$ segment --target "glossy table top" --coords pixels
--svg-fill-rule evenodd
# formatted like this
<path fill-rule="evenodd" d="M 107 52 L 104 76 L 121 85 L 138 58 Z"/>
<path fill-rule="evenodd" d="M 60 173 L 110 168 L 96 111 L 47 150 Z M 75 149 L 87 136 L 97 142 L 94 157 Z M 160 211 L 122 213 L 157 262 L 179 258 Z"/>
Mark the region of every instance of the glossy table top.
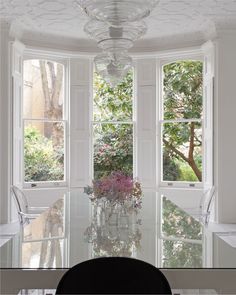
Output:
<path fill-rule="evenodd" d="M 111 207 L 100 202 L 96 205 L 91 203 L 86 194 L 75 190 L 67 193 L 59 199 L 47 210 L 29 224 L 24 227 L 18 235 L 8 243 L 0 248 L 1 260 L 1 267 L 38 268 L 68 268 L 80 262 L 94 257 L 105 256 L 118 256 L 135 257 L 148 262 L 158 267 L 169 268 L 236 267 L 236 258 L 229 259 L 229 249 L 232 253 L 230 255 L 235 255 L 235 247 L 225 246 L 221 240 L 206 228 L 194 217 L 183 210 L 173 196 L 166 193 L 159 193 L 150 191 L 144 192 L 142 207 L 137 210 L 122 206 Z M 186 199 L 188 209 L 190 203 L 194 209 L 198 203 L 197 197 L 190 193 L 185 192 L 181 200 Z M 214 254 L 216 247 L 218 252 Z M 4 253 L 8 253 L 6 257 Z"/>

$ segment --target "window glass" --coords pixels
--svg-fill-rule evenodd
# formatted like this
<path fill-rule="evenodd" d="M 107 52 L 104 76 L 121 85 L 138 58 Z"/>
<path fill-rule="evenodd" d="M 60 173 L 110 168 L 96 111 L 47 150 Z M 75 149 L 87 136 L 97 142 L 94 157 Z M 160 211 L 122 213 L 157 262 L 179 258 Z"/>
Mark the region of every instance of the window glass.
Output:
<path fill-rule="evenodd" d="M 56 62 L 45 60 L 25 60 L 24 63 L 24 103 L 23 114 L 24 118 L 63 119 L 64 87 L 64 66 L 61 64 Z"/>
<path fill-rule="evenodd" d="M 28 60 L 24 61 L 24 70 L 23 109 L 24 133 L 24 182 L 63 181 L 65 178 L 65 133 L 64 108 L 64 66 L 57 62 L 46 60 L 38 60 Z"/>
<path fill-rule="evenodd" d="M 203 69 L 203 63 L 200 61 L 193 61 L 181 61 L 165 65 L 163 68 L 164 79 L 163 80 L 163 100 L 164 116 L 164 120 L 173 119 L 196 119 L 202 117 L 202 93 L 203 77 L 202 73 Z"/>
<path fill-rule="evenodd" d="M 105 82 L 100 76 L 95 73 L 94 76 L 94 97 L 93 104 L 94 110 L 93 117 L 95 121 L 132 121 L 132 115 L 133 93 L 133 74 L 131 70 L 120 84 L 114 88 L 111 88 L 108 83 Z"/>
<path fill-rule="evenodd" d="M 171 63 L 163 66 L 163 75 L 162 108 L 161 125 L 162 135 L 161 139 L 162 143 L 162 181 L 197 182 L 202 182 L 202 134 L 203 96 L 202 92 L 203 78 L 203 65 L 202 61 L 184 60 Z"/>
<path fill-rule="evenodd" d="M 50 181 L 64 181 L 64 122 L 52 122 L 32 121 L 24 120 L 24 156 L 25 178 L 25 182 Z"/>
<path fill-rule="evenodd" d="M 132 124 L 113 124 L 98 124 L 94 125 L 94 177 L 97 179 L 109 174 L 114 171 L 121 171 L 128 175 L 132 175 L 133 171 L 133 128 Z"/>
<path fill-rule="evenodd" d="M 94 76 L 94 89 L 93 112 L 93 116 L 94 120 L 93 125 L 93 145 L 94 151 L 93 160 L 94 178 L 97 179 L 101 178 L 110 174 L 114 171 L 119 171 L 131 176 L 133 175 L 133 124 L 132 120 L 133 108 L 133 73 L 131 70 L 119 85 L 113 88 L 110 87 L 100 76 L 95 73 Z"/>
<path fill-rule="evenodd" d="M 187 123 L 180 122 L 176 123 L 163 123 L 163 139 L 162 137 L 163 144 L 163 181 L 193 181 L 198 182 L 202 181 L 202 132 L 201 123 L 197 122 L 193 122 Z"/>

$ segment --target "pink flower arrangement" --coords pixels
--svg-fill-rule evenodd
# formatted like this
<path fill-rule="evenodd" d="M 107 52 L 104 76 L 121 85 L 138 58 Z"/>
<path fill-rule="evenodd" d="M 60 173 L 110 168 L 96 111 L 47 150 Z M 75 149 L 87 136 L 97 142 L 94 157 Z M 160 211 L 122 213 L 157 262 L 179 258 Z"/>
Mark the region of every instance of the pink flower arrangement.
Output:
<path fill-rule="evenodd" d="M 93 186 L 88 186 L 84 188 L 84 192 L 87 193 L 92 201 L 103 198 L 105 198 L 110 201 L 114 201 L 123 202 L 126 200 L 136 200 L 136 204 L 141 204 L 141 199 L 142 195 L 141 184 L 135 180 L 131 177 L 126 175 L 121 172 L 112 172 L 109 176 L 105 176 L 98 180 L 93 180 Z"/>

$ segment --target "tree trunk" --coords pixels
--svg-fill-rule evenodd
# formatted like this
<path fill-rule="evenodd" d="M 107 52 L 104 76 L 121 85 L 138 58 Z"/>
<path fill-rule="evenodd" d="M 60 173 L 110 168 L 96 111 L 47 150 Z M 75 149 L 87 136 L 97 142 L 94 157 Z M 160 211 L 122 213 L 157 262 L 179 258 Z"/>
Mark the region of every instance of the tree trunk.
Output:
<path fill-rule="evenodd" d="M 198 167 L 197 167 L 196 163 L 194 159 L 194 150 L 195 146 L 194 142 L 195 130 L 195 122 L 191 122 L 190 125 L 190 140 L 189 149 L 188 158 L 188 162 L 190 166 L 194 172 L 200 182 L 202 179 L 202 174 Z"/>
<path fill-rule="evenodd" d="M 63 79 L 63 67 L 61 64 L 57 64 L 57 70 L 55 73 L 55 67 L 53 62 L 47 61 L 47 65 L 49 73 L 47 73 L 46 62 L 40 60 L 40 68 L 42 80 L 42 87 L 45 100 L 45 107 L 44 114 L 45 118 L 48 118 L 53 120 L 62 119 L 63 114 L 62 111 L 62 104 L 59 102 Z M 64 131 L 60 123 L 47 123 L 44 129 L 44 135 L 49 138 L 52 136 L 53 147 L 57 148 L 63 146 L 63 140 L 64 136 L 63 135 Z M 51 80 L 49 82 L 49 75 Z"/>
<path fill-rule="evenodd" d="M 195 122 L 191 122 L 190 125 L 190 137 L 189 146 L 188 157 L 187 157 L 180 151 L 174 146 L 167 141 L 168 140 L 163 139 L 163 141 L 167 148 L 169 149 L 180 157 L 186 162 L 187 162 L 192 169 L 199 181 L 202 181 L 202 174 L 198 167 L 197 167 L 196 163 L 194 159 L 194 150 L 195 146 L 194 142 L 195 130 Z"/>
<path fill-rule="evenodd" d="M 55 70 L 54 63 L 48 61 L 48 65 L 50 73 L 52 84 L 51 103 L 52 107 L 50 111 L 51 118 L 57 120 L 57 119 L 61 120 L 63 115 L 62 112 L 62 106 L 59 101 L 62 88 L 63 76 L 63 67 L 61 64 L 57 64 L 57 73 L 55 73 Z M 63 135 L 64 131 L 60 124 L 56 123 L 53 123 L 52 131 L 53 139 L 53 146 L 57 148 L 63 146 Z"/>
<path fill-rule="evenodd" d="M 50 111 L 52 107 L 51 104 L 51 100 L 50 96 L 49 85 L 46 68 L 46 65 L 45 61 L 41 60 L 39 61 L 40 65 L 41 78 L 42 84 L 42 88 L 44 96 L 44 117 L 46 118 L 50 118 Z M 44 126 L 44 136 L 47 136 L 45 137 L 50 138 L 52 130 L 51 125 L 46 123 Z"/>
<path fill-rule="evenodd" d="M 202 174 L 198 167 L 197 166 L 194 160 L 193 161 L 189 160 L 188 164 L 189 164 L 195 174 L 200 182 L 202 181 Z"/>

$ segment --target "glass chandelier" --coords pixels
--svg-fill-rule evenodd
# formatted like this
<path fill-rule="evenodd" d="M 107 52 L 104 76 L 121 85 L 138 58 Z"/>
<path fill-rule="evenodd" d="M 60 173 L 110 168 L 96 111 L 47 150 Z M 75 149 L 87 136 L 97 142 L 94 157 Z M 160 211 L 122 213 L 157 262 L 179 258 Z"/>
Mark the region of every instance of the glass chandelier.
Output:
<path fill-rule="evenodd" d="M 127 51 L 133 46 L 134 42 L 145 34 L 147 30 L 146 24 L 142 19 L 148 16 L 159 0 L 75 0 L 79 5 L 91 19 L 87 22 L 84 28 L 85 31 L 91 38 L 96 40 L 98 47 L 102 49 L 103 53 L 97 55 L 94 60 L 96 71 L 113 87 L 119 83 L 127 73 L 132 66 L 132 60 Z"/>
<path fill-rule="evenodd" d="M 102 53 L 97 55 L 94 60 L 96 70 L 104 79 L 107 82 L 112 86 L 110 87 L 115 87 L 120 82 L 130 69 L 132 66 L 132 59 L 125 53 L 124 52 L 120 53 L 113 53 L 110 52 L 106 53 Z"/>

